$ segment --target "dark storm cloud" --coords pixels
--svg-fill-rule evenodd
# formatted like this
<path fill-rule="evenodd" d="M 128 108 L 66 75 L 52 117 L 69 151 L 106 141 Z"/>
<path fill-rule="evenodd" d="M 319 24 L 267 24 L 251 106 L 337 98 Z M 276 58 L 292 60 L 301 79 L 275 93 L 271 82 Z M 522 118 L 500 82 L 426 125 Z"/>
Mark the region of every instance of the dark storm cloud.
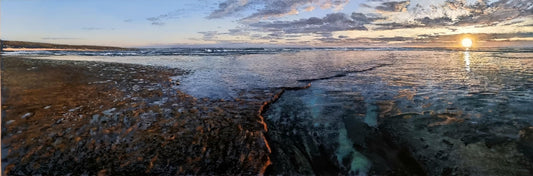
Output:
<path fill-rule="evenodd" d="M 282 31 L 285 33 L 328 33 L 336 31 L 357 30 L 368 30 L 364 25 L 369 24 L 376 19 L 371 18 L 367 18 L 364 14 L 354 13 L 350 16 L 343 13 L 333 13 L 329 14 L 322 18 L 313 17 L 304 19 L 289 21 L 260 22 L 249 24 L 251 27 L 265 31 Z"/>
<path fill-rule="evenodd" d="M 402 1 L 398 2 L 392 1 L 394 2 L 385 2 L 381 4 L 382 5 L 376 7 L 376 9 L 381 11 L 396 12 L 400 12 L 405 11 L 407 6 L 409 5 L 410 1 Z"/>
<path fill-rule="evenodd" d="M 309 5 L 316 5 L 320 6 L 324 8 L 335 8 L 340 7 L 347 3 L 350 0 L 328 0 L 324 1 L 314 0 L 227 0 L 217 5 L 219 7 L 214 11 L 207 17 L 208 19 L 221 18 L 234 15 L 246 10 L 251 9 L 257 9 L 256 12 L 242 19 L 243 21 L 249 20 L 262 19 L 274 17 L 284 16 L 284 15 L 297 13 L 299 9 L 305 7 Z"/>

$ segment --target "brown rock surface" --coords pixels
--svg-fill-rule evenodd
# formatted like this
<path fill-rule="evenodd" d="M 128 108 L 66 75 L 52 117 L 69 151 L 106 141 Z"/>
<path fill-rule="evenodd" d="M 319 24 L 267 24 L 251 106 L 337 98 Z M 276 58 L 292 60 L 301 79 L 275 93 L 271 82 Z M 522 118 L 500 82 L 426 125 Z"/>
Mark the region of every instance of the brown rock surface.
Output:
<path fill-rule="evenodd" d="M 273 94 L 274 90 L 255 90 L 243 91 L 238 100 L 222 100 L 200 99 L 187 95 L 172 87 L 168 77 L 187 73 L 183 70 L 146 66 L 108 63 L 37 60 L 2 56 L 2 163 L 5 169 L 2 174 L 13 175 L 62 175 L 75 174 L 133 175 L 144 174 L 152 175 L 197 174 L 259 174 L 269 162 L 269 149 L 264 136 L 264 129 L 259 117 L 258 110 Z"/>

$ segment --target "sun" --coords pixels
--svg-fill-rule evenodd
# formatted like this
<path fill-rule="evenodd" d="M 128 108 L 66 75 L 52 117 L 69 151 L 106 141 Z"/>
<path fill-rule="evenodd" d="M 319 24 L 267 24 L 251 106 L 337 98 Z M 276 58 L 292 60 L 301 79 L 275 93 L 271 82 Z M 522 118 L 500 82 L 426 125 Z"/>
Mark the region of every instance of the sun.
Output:
<path fill-rule="evenodd" d="M 462 42 L 462 46 L 466 48 L 470 48 L 471 47 L 473 43 L 471 39 L 469 38 L 464 38 L 463 40 L 462 38 L 461 44 Z"/>

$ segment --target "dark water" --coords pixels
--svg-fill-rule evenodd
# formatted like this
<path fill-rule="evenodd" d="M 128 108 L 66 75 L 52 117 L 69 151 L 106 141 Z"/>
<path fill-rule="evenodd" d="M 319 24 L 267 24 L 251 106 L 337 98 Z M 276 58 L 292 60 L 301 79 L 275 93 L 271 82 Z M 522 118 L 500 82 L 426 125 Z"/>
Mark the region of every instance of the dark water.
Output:
<path fill-rule="evenodd" d="M 267 140 L 272 149 L 272 165 L 266 172 L 273 174 L 285 173 L 292 174 L 367 174 L 448 175 L 531 175 L 533 171 L 533 53 L 527 52 L 490 51 L 438 51 L 398 50 L 359 51 L 299 50 L 288 52 L 253 52 L 249 55 L 137 56 L 119 57 L 97 56 L 49 56 L 41 59 L 87 60 L 169 66 L 189 70 L 190 74 L 174 77 L 182 82 L 177 88 L 196 97 L 232 99 L 242 90 L 293 87 L 299 87 L 312 83 L 310 88 L 299 90 L 288 90 L 264 113 L 269 129 Z"/>

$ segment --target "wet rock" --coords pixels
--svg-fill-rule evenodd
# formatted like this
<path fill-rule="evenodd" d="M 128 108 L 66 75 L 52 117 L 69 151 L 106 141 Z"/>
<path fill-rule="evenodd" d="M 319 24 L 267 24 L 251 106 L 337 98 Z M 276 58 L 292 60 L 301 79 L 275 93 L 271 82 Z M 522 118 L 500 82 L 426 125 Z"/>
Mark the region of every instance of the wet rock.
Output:
<path fill-rule="evenodd" d="M 67 110 L 70 112 L 73 112 L 78 110 L 82 108 L 81 106 L 79 107 L 78 107 L 71 109 Z"/>
<path fill-rule="evenodd" d="M 23 119 L 30 117 L 34 114 L 30 112 L 29 112 L 27 113 L 26 113 L 20 117 Z"/>
<path fill-rule="evenodd" d="M 112 115 L 112 112 L 116 110 L 116 108 L 112 108 L 107 110 L 102 111 L 103 114 L 108 116 Z"/>
<path fill-rule="evenodd" d="M 55 124 L 59 124 L 63 122 L 64 120 L 64 118 L 60 118 L 62 119 L 58 119 L 55 123 Z"/>
<path fill-rule="evenodd" d="M 95 113 L 92 117 L 92 120 L 91 118 L 90 123 L 95 123 L 99 122 L 99 119 L 100 115 L 96 114 Z"/>
<path fill-rule="evenodd" d="M 15 122 L 15 120 L 8 120 L 6 123 L 6 125 L 9 125 Z"/>
<path fill-rule="evenodd" d="M 138 85 L 133 85 L 132 90 L 137 92 L 138 91 L 142 90 L 140 89 L 142 88 Z"/>

